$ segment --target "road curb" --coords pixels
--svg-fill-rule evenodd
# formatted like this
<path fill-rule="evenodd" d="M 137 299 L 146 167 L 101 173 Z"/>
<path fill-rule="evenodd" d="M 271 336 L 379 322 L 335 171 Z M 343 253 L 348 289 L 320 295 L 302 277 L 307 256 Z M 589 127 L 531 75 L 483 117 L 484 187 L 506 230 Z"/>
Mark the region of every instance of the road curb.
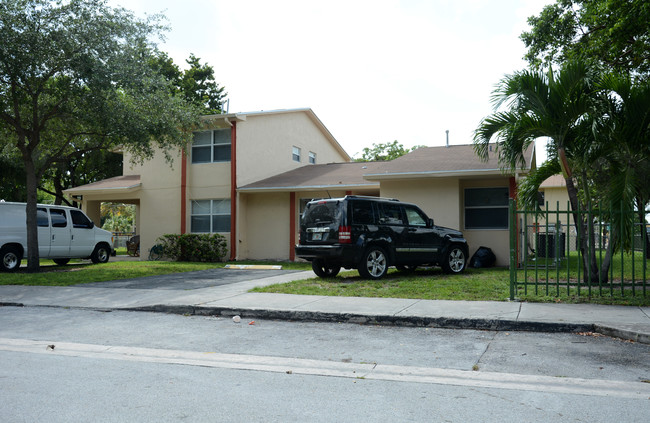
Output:
<path fill-rule="evenodd" d="M 583 332 L 594 331 L 595 324 L 581 324 L 546 322 L 519 321 L 496 319 L 435 317 L 383 315 L 365 315 L 350 313 L 336 313 L 290 310 L 243 309 L 219 307 L 181 306 L 165 305 L 126 308 L 120 310 L 131 311 L 156 312 L 189 315 L 205 315 L 229 317 L 237 315 L 246 319 L 258 319 L 344 323 L 395 326 L 414 327 L 426 327 L 452 329 L 465 329 L 503 331 L 557 332 Z"/>
<path fill-rule="evenodd" d="M 613 337 L 632 341 L 645 344 L 650 344 L 650 334 L 628 329 L 611 327 L 602 325 L 594 325 L 594 332 L 600 333 L 604 335 Z"/>
<path fill-rule="evenodd" d="M 458 318 L 415 316 L 373 315 L 366 315 L 350 313 L 322 312 L 294 310 L 243 309 L 223 307 L 208 307 L 181 305 L 155 305 L 151 306 L 110 308 L 39 305 L 26 305 L 22 303 L 8 302 L 0 302 L 0 307 L 39 307 L 77 309 L 99 311 L 104 312 L 119 311 L 151 312 L 184 315 L 212 316 L 231 317 L 237 315 L 245 319 L 258 319 L 317 322 L 361 324 L 391 326 L 481 330 L 498 331 L 515 331 L 565 333 L 594 332 L 604 335 L 645 344 L 650 344 L 650 334 L 627 328 L 619 328 L 600 324 L 517 321 L 504 319 Z"/>

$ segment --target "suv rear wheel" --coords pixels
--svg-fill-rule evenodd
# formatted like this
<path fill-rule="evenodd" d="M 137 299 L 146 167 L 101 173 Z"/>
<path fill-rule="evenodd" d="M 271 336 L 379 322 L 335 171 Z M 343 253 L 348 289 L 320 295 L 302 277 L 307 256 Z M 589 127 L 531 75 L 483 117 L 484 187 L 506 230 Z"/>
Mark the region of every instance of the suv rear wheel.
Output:
<path fill-rule="evenodd" d="M 314 259 L 312 262 L 312 268 L 315 274 L 322 278 L 327 278 L 334 277 L 338 274 L 340 270 L 340 266 L 331 265 L 329 264 L 325 264 L 323 260 L 319 259 Z"/>
<path fill-rule="evenodd" d="M 358 268 L 359 273 L 363 278 L 376 279 L 382 278 L 386 273 L 388 269 L 388 262 L 385 251 L 379 247 L 370 247 L 364 253 Z"/>
<path fill-rule="evenodd" d="M 467 260 L 467 256 L 464 249 L 459 245 L 452 245 L 449 249 L 444 258 L 441 264 L 442 269 L 446 273 L 458 274 L 464 271 L 466 267 Z"/>

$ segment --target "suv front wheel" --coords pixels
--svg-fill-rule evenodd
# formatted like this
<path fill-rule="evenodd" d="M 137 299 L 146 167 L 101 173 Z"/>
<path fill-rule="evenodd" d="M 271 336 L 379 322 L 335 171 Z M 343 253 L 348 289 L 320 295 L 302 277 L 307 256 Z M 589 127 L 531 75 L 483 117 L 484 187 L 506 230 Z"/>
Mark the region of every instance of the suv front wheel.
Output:
<path fill-rule="evenodd" d="M 370 247 L 364 253 L 358 268 L 359 273 L 363 278 L 376 279 L 380 279 L 387 273 L 388 267 L 388 262 L 385 251 L 379 247 Z"/>
<path fill-rule="evenodd" d="M 464 271 L 466 267 L 467 259 L 465 251 L 460 245 L 452 245 L 447 252 L 441 265 L 442 269 L 446 273 L 458 274 Z"/>
<path fill-rule="evenodd" d="M 335 277 L 340 271 L 340 266 L 330 265 L 326 264 L 320 259 L 314 259 L 312 262 L 312 268 L 315 274 L 320 277 L 323 278 Z"/>

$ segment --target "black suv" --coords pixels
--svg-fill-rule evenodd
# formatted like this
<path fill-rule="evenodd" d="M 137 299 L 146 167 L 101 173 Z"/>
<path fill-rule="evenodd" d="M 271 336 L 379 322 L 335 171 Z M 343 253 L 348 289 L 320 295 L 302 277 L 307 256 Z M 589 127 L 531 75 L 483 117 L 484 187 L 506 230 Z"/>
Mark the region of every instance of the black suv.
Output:
<path fill-rule="evenodd" d="M 400 270 L 412 270 L 419 265 L 439 265 L 446 273 L 460 273 L 466 268 L 468 253 L 468 245 L 461 232 L 434 225 L 433 220 L 415 205 L 392 199 L 358 196 L 347 196 L 343 198 L 315 200 L 308 203 L 301 220 L 299 244 L 294 248 L 298 257 L 311 261 L 314 272 L 321 277 L 335 277 L 341 268 L 357 268 L 363 278 L 379 279 L 385 275 L 389 266 L 395 266 Z"/>

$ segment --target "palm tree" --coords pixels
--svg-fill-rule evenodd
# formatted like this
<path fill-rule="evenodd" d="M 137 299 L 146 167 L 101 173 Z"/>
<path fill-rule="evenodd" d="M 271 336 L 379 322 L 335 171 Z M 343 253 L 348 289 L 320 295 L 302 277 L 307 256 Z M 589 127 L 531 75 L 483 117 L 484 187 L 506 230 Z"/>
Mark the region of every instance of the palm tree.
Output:
<path fill-rule="evenodd" d="M 645 228 L 645 211 L 650 199 L 650 186 L 647 179 L 650 172 L 650 80 L 635 83 L 629 75 L 615 74 L 607 74 L 597 84 L 603 95 L 603 113 L 597 120 L 596 133 L 599 159 L 597 169 L 599 175 L 605 175 L 602 185 L 605 195 L 612 204 L 620 204 L 623 212 L 632 213 L 636 209 L 638 213 L 640 227 Z M 622 218 L 621 213 L 614 213 L 611 218 L 613 229 L 619 232 L 620 248 L 632 248 L 631 241 L 634 228 L 633 223 Z M 646 240 L 647 234 L 645 230 L 641 230 L 642 240 Z"/>
<path fill-rule="evenodd" d="M 577 211 L 586 208 L 590 195 L 579 195 L 579 191 L 589 188 L 588 175 L 594 141 L 591 118 L 596 102 L 595 76 L 582 62 L 569 62 L 555 75 L 551 69 L 548 73 L 526 70 L 507 76 L 497 85 L 492 98 L 496 112 L 483 119 L 475 132 L 474 141 L 475 150 L 482 159 L 487 161 L 490 141 L 496 137 L 496 151 L 501 167 L 513 169 L 524 164 L 524 152 L 536 139 L 544 137 L 548 139 L 547 150 L 547 163 L 529 174 L 529 185 L 525 191 L 535 195 L 542 181 L 547 177 L 561 172 L 564 178 L 575 224 L 579 226 L 580 242 L 585 280 L 597 281 L 601 279 L 593 247 L 590 252 L 588 246 L 596 244 L 589 241 L 589 236 L 593 237 L 592 223 Z"/>

